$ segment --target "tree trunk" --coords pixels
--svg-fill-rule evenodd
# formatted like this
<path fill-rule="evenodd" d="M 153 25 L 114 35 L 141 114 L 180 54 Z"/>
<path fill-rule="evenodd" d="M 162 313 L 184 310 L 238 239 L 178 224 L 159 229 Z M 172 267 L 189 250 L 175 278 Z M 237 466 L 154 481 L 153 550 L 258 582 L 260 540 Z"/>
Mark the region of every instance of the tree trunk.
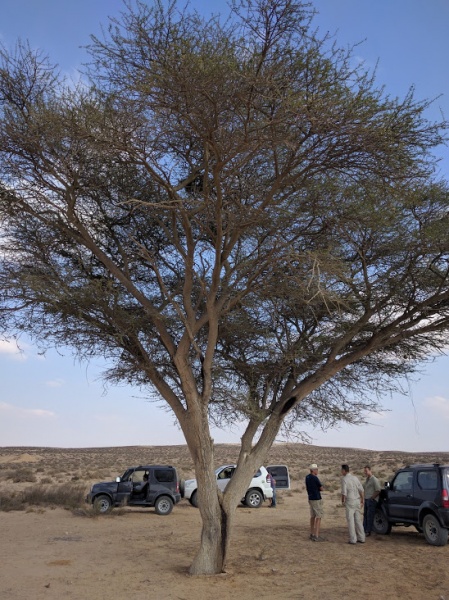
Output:
<path fill-rule="evenodd" d="M 275 436 L 280 423 L 274 419 L 263 435 L 256 446 L 252 448 L 250 442 L 254 433 L 249 427 L 248 436 L 242 439 L 242 448 L 238 462 L 239 467 L 226 488 L 224 493 L 218 490 L 215 472 L 214 443 L 209 434 L 209 425 L 207 421 L 201 419 L 203 423 L 195 423 L 191 419 L 187 428 L 183 429 L 194 461 L 198 487 L 198 505 L 201 515 L 202 521 L 201 544 L 189 570 L 191 575 L 212 575 L 221 573 L 225 571 L 236 507 L 244 496 L 250 481 L 256 470 L 260 467 Z"/>
<path fill-rule="evenodd" d="M 215 465 L 214 442 L 210 435 L 207 414 L 203 414 L 201 410 L 193 411 L 188 415 L 183 415 L 180 421 L 194 463 L 197 482 L 197 489 L 198 507 L 201 514 L 202 524 L 201 541 L 200 546 L 189 570 L 191 575 L 211 575 L 223 572 L 225 563 L 226 551 L 229 545 L 230 523 L 229 510 L 224 508 L 222 493 L 218 490 L 215 472 Z"/>
<path fill-rule="evenodd" d="M 218 494 L 217 496 L 218 512 L 212 515 L 209 506 L 206 515 L 202 512 L 202 523 L 201 544 L 189 570 L 190 574 L 195 575 L 211 575 L 221 573 L 225 571 L 227 553 L 229 546 L 232 519 L 231 514 L 218 501 Z"/>

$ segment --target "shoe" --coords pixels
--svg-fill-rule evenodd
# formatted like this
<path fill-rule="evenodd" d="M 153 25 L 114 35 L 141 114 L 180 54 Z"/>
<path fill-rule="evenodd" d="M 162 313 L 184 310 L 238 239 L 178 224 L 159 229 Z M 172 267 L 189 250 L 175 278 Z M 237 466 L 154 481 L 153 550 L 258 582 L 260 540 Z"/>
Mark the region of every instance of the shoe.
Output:
<path fill-rule="evenodd" d="M 356 545 L 358 543 L 356 542 L 348 541 L 348 544 L 352 545 Z"/>
<path fill-rule="evenodd" d="M 361 544 L 365 543 L 365 541 L 357 540 L 357 543 L 363 543 Z"/>
<path fill-rule="evenodd" d="M 315 541 L 315 537 L 312 533 L 311 535 L 310 533 L 309 538 L 311 541 Z"/>
<path fill-rule="evenodd" d="M 371 536 L 371 532 L 366 532 L 368 533 L 365 533 L 366 538 L 367 537 Z"/>
<path fill-rule="evenodd" d="M 314 541 L 318 542 L 322 542 L 326 541 L 326 538 L 324 538 L 320 536 L 314 538 Z"/>

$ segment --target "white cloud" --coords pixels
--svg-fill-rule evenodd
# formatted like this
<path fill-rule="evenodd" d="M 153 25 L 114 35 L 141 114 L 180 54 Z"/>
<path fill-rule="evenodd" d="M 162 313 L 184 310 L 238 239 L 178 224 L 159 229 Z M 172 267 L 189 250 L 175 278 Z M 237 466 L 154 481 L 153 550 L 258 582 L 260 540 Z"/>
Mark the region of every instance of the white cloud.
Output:
<path fill-rule="evenodd" d="M 45 384 L 48 387 L 53 388 L 57 388 L 62 387 L 65 383 L 65 381 L 63 379 L 59 378 L 60 379 L 50 380 L 46 381 Z"/>
<path fill-rule="evenodd" d="M 449 399 L 445 398 L 441 396 L 432 396 L 434 397 L 429 397 L 425 399 L 423 405 L 430 410 L 444 419 L 449 419 Z"/>
<path fill-rule="evenodd" d="M 43 409 L 30 409 L 18 407 L 4 402 L 0 402 L 0 413 L 7 414 L 5 415 L 21 418 L 31 418 L 35 417 L 40 418 L 52 418 L 57 415 L 52 411 L 47 410 Z"/>

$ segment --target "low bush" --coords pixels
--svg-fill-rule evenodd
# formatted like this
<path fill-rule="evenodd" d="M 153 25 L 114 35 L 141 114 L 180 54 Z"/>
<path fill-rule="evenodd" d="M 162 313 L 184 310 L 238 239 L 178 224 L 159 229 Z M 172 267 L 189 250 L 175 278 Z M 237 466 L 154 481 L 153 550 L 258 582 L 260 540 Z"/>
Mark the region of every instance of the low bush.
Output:
<path fill-rule="evenodd" d="M 83 505 L 86 491 L 85 486 L 70 484 L 65 484 L 58 486 L 51 486 L 39 485 L 31 486 L 20 492 L 14 492 L 10 494 L 3 492 L 0 495 L 0 511 L 23 510 L 31 506 L 63 507 L 72 509 Z"/>
<path fill-rule="evenodd" d="M 29 468 L 23 468 L 16 470 L 12 477 L 13 482 L 15 483 L 32 482 L 36 482 L 36 476 L 33 470 Z"/>
<path fill-rule="evenodd" d="M 6 512 L 13 511 L 20 511 L 25 510 L 26 506 L 22 501 L 21 494 L 19 493 L 12 493 L 8 495 L 2 492 L 0 495 L 0 511 Z"/>

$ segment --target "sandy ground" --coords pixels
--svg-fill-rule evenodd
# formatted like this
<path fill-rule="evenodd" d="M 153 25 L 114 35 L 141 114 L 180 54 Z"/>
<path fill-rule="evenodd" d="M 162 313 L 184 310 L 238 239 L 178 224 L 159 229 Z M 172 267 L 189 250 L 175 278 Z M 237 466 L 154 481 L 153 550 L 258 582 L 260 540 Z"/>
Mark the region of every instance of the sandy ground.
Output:
<path fill-rule="evenodd" d="M 395 528 L 390 536 L 371 536 L 364 544 L 348 545 L 344 511 L 338 501 L 337 491 L 324 495 L 326 511 L 322 529 L 326 542 L 316 543 L 309 541 L 307 497 L 301 489 L 279 493 L 278 509 L 270 509 L 267 504 L 259 509 L 238 508 L 226 574 L 204 578 L 188 576 L 188 568 L 199 542 L 200 528 L 199 512 L 183 499 L 166 518 L 157 516 L 152 509 L 128 509 L 105 516 L 89 517 L 64 509 L 37 508 L 27 512 L 0 512 L 0 600 L 108 600 L 112 598 L 169 600 L 216 599 L 225 600 L 270 598 L 320 600 L 368 598 L 426 600 L 449 600 L 449 547 L 431 547 L 413 528 Z"/>

